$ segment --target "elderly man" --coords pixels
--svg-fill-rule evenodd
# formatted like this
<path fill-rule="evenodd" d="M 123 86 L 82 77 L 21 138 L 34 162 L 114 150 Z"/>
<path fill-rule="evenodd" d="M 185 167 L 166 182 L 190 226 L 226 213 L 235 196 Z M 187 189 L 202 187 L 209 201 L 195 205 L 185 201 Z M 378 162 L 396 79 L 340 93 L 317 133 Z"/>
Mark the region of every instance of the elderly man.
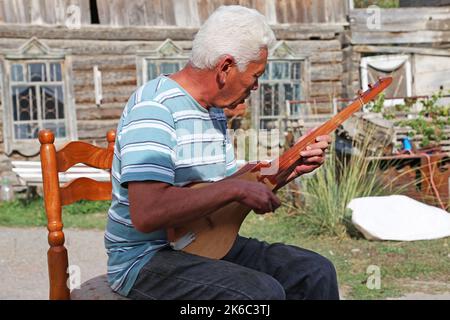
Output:
<path fill-rule="evenodd" d="M 330 261 L 311 251 L 282 244 L 272 244 L 238 236 L 230 252 L 221 260 L 211 259 L 175 250 L 169 244 L 165 230 L 204 216 L 231 202 L 238 202 L 251 208 L 259 215 L 280 207 L 280 201 L 264 184 L 232 178 L 222 180 L 236 171 L 232 145 L 227 136 L 224 108 L 233 108 L 242 103 L 258 85 L 258 79 L 265 71 L 269 48 L 274 44 L 275 38 L 264 17 L 255 10 L 239 6 L 223 6 L 214 12 L 200 29 L 194 40 L 191 59 L 184 69 L 172 75 L 162 75 L 139 88 L 129 99 L 119 123 L 112 170 L 113 182 L 113 201 L 109 211 L 105 242 L 108 254 L 108 280 L 114 291 L 134 299 L 338 299 L 336 273 Z M 312 171 L 323 163 L 325 150 L 330 142 L 330 136 L 322 136 L 302 154 L 303 162 L 287 179 L 292 179 L 304 173 Z M 195 181 L 213 181 L 208 188 L 192 189 L 183 186 Z"/>

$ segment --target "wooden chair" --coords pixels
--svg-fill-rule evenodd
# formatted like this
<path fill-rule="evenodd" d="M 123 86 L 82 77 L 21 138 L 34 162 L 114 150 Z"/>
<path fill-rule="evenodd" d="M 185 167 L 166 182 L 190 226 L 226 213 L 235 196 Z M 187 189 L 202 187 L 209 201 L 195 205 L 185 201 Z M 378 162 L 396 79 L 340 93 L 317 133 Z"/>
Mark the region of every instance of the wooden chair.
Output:
<path fill-rule="evenodd" d="M 90 167 L 110 170 L 112 165 L 115 137 L 115 131 L 111 130 L 107 134 L 108 148 L 102 148 L 80 141 L 71 141 L 57 152 L 54 143 L 54 134 L 48 130 L 40 130 L 39 135 L 39 140 L 41 144 L 40 151 L 45 209 L 47 217 L 48 239 L 50 247 L 48 251 L 48 264 L 50 288 L 49 298 L 52 300 L 69 299 L 125 299 L 112 291 L 107 283 L 106 275 L 99 276 L 82 284 L 80 289 L 72 291 L 72 297 L 70 290 L 67 286 L 68 280 L 68 254 L 64 245 L 65 237 L 63 232 L 62 207 L 81 200 L 111 200 L 112 185 L 110 181 L 98 181 L 85 177 L 79 177 L 61 186 L 58 174 L 67 170 L 78 163 L 82 163 Z"/>

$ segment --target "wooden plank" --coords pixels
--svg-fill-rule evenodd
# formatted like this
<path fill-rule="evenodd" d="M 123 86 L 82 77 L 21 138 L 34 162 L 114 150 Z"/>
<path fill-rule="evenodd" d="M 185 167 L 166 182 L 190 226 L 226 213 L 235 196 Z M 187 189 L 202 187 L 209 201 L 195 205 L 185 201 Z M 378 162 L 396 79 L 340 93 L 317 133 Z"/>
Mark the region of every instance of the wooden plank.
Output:
<path fill-rule="evenodd" d="M 149 51 L 155 50 L 161 43 L 159 42 L 155 43 L 142 41 L 101 41 L 89 40 L 81 41 L 59 40 L 46 40 L 45 43 L 51 47 L 69 50 L 70 48 L 72 55 L 89 55 L 91 56 L 96 54 L 101 55 L 125 55 L 136 54 L 138 50 Z M 0 48 L 4 49 L 15 49 L 21 46 L 24 42 L 24 40 L 8 39 L 0 39 Z"/>
<path fill-rule="evenodd" d="M 90 17 L 89 0 L 2 0 L 0 3 L 0 21 L 15 24 L 27 24 L 40 25 L 44 24 L 55 25 L 64 25 L 66 21 L 67 10 L 70 5 L 74 5 L 78 7 L 80 11 L 81 24 L 90 24 Z"/>
<path fill-rule="evenodd" d="M 318 81 L 316 82 L 311 82 L 310 87 L 310 97 L 313 97 L 324 96 L 329 99 L 329 98 L 336 97 L 341 97 L 342 85 L 340 81 Z"/>
<path fill-rule="evenodd" d="M 9 1 L 7 0 L 0 0 L 0 24 L 6 23 L 5 22 L 5 20 L 6 16 L 5 18 L 4 3 L 5 1 Z"/>
<path fill-rule="evenodd" d="M 342 65 L 340 64 L 311 64 L 310 71 L 310 77 L 311 81 L 332 80 L 340 80 L 342 77 Z"/>
<path fill-rule="evenodd" d="M 109 130 L 117 128 L 117 120 L 105 120 L 87 121 L 83 121 L 79 120 L 78 123 L 78 135 L 80 140 L 83 139 L 87 140 L 88 139 L 98 139 L 104 140 L 105 133 Z"/>
<path fill-rule="evenodd" d="M 109 1 L 107 0 L 96 0 L 98 13 L 99 17 L 99 21 L 101 25 L 110 25 L 111 15 L 109 8 Z"/>
<path fill-rule="evenodd" d="M 421 31 L 397 32 L 362 32 L 356 31 L 352 32 L 352 38 L 351 40 L 353 44 L 406 44 L 425 43 L 429 43 L 450 42 L 450 31 L 439 31 L 419 30 Z"/>
<path fill-rule="evenodd" d="M 406 54 L 411 53 L 428 55 L 435 56 L 450 56 L 450 51 L 430 48 L 415 47 L 399 46 L 382 46 L 360 45 L 356 45 L 352 48 L 354 52 L 367 53 L 376 53 L 399 54 Z"/>
<path fill-rule="evenodd" d="M 309 55 L 313 53 L 329 51 L 341 51 L 341 44 L 339 40 L 309 40 L 291 41 L 287 42 L 290 47 L 296 52 L 301 53 L 305 55 Z"/>
<path fill-rule="evenodd" d="M 429 95 L 435 92 L 439 91 L 440 87 L 446 90 L 450 89 L 450 55 L 446 57 L 440 56 L 436 56 L 416 55 L 413 60 L 415 73 L 414 74 L 415 95 Z"/>
<path fill-rule="evenodd" d="M 102 73 L 102 86 L 105 88 L 111 86 L 137 86 L 136 73 L 136 69 L 122 70 L 119 71 L 107 69 L 109 70 L 100 70 Z M 92 68 L 87 72 L 74 72 L 74 77 L 72 80 L 72 85 L 77 88 L 89 86 L 90 88 L 94 88 L 94 84 Z"/>
<path fill-rule="evenodd" d="M 182 27 L 188 27 L 186 26 L 195 27 L 200 27 L 200 19 L 197 4 L 197 0 L 172 0 L 174 5 L 173 10 L 175 18 L 175 25 Z"/>
<path fill-rule="evenodd" d="M 59 39 L 82 40 L 126 40 L 163 41 L 169 38 L 175 41 L 180 40 L 192 40 L 197 32 L 199 28 L 191 28 L 155 27 L 151 28 L 145 27 L 133 27 L 113 28 L 106 26 L 84 26 L 79 29 L 68 29 L 62 26 L 38 26 L 8 25 L 0 25 L 0 39 L 7 38 L 17 38 L 28 39 L 34 36 L 41 39 Z"/>
<path fill-rule="evenodd" d="M 192 40 L 198 31 L 198 27 L 182 27 L 178 28 L 168 27 L 155 27 L 151 28 L 138 26 L 118 28 L 113 28 L 105 26 L 88 26 L 84 25 L 79 29 L 68 29 L 64 26 L 54 26 L 38 25 L 34 26 L 8 25 L 0 25 L 0 38 L 23 38 L 28 39 L 34 36 L 41 39 L 60 39 L 83 40 L 143 40 L 147 41 L 151 39 L 152 41 L 165 40 L 169 38 L 173 40 Z M 313 24 L 307 25 L 272 26 L 275 34 L 278 39 L 292 40 L 307 39 L 313 37 L 327 39 L 336 38 L 335 34 L 343 32 L 345 24 L 332 24 L 322 25 Z"/>
<path fill-rule="evenodd" d="M 26 6 L 24 0 L 9 0 L 3 2 L 4 15 L 6 24 L 7 23 L 22 23 L 22 24 L 31 22 L 30 21 L 30 20 L 26 13 Z"/>
<path fill-rule="evenodd" d="M 126 12 L 128 20 L 128 25 L 132 26 L 135 25 L 139 26 L 140 25 L 147 25 L 146 9 L 146 5 L 147 1 L 145 0 L 134 0 L 126 3 Z"/>
<path fill-rule="evenodd" d="M 76 72 L 85 71 L 92 71 L 92 68 L 96 65 L 103 70 L 118 70 L 116 71 L 135 69 L 136 57 L 129 55 L 125 56 L 109 55 L 98 55 L 94 56 L 80 56 L 74 57 L 73 62 L 73 68 Z"/>
<path fill-rule="evenodd" d="M 406 26 L 416 24 L 424 26 L 427 21 L 432 20 L 450 19 L 450 7 L 445 7 L 443 8 L 403 8 L 381 9 L 380 10 L 381 25 L 382 29 L 391 26 Z M 355 9 L 350 11 L 349 15 L 350 21 L 352 26 L 356 26 L 367 29 L 367 22 L 369 17 L 373 14 L 370 10 L 364 9 Z M 399 31 L 408 31 L 400 29 Z"/>
<path fill-rule="evenodd" d="M 126 103 L 133 92 L 137 87 L 134 85 L 130 85 L 126 86 L 115 86 L 103 87 L 103 103 L 116 103 L 114 102 Z M 79 86 L 74 88 L 75 94 L 75 102 L 82 104 L 90 104 L 95 103 L 95 97 L 93 87 Z M 88 87 L 91 90 L 87 90 Z"/>
<path fill-rule="evenodd" d="M 342 62 L 344 58 L 343 59 L 343 55 L 342 51 L 333 51 L 325 52 L 321 51 L 314 54 L 308 57 L 311 64 L 318 63 L 329 63 L 329 62 L 333 63 Z"/>
<path fill-rule="evenodd" d="M 124 107 L 124 103 L 120 103 L 120 106 L 115 108 L 105 107 L 103 103 L 99 109 L 94 103 L 91 105 L 89 105 L 89 108 L 83 109 L 77 108 L 77 120 L 114 120 L 118 121 L 123 111 Z M 119 103 L 110 103 L 107 105 L 115 105 Z"/>

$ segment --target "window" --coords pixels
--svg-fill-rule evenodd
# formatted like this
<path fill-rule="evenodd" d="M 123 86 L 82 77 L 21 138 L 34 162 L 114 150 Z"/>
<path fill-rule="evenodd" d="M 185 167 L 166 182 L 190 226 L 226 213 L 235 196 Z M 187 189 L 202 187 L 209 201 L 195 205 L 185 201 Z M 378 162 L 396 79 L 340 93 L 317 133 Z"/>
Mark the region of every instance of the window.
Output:
<path fill-rule="evenodd" d="M 188 54 L 184 52 L 182 48 L 181 48 L 171 40 L 167 38 L 155 51 L 144 51 L 138 52 L 137 56 L 138 84 L 141 85 L 157 77 L 162 74 L 172 74 L 182 69 L 188 61 Z"/>
<path fill-rule="evenodd" d="M 299 105 L 294 103 L 288 111 L 286 101 L 299 100 L 307 98 L 307 87 L 309 78 L 307 72 L 307 61 L 306 57 L 295 54 L 285 42 L 281 40 L 272 51 L 269 56 L 269 61 L 266 67 L 266 71 L 259 79 L 259 88 L 251 97 L 252 112 L 255 128 L 264 129 L 273 129 L 277 128 L 283 131 L 283 121 L 289 114 L 289 117 L 300 117 Z"/>
<path fill-rule="evenodd" d="M 259 79 L 259 106 L 261 123 L 260 124 L 260 128 L 265 129 L 267 122 L 279 117 L 283 115 L 283 112 L 286 107 L 286 100 L 300 100 L 302 95 L 301 82 L 301 61 L 281 61 L 273 60 L 268 63 L 265 74 Z M 298 115 L 298 107 L 294 105 L 291 115 Z"/>
<path fill-rule="evenodd" d="M 390 106 L 404 102 L 404 97 L 412 96 L 412 76 L 410 59 L 408 55 L 380 55 L 376 56 L 372 56 L 361 58 L 361 82 L 363 90 L 368 90 L 368 83 L 375 83 L 379 77 L 389 76 L 393 77 L 393 83 L 384 92 L 386 100 L 385 106 Z"/>
<path fill-rule="evenodd" d="M 176 72 L 182 69 L 187 62 L 182 60 L 174 60 L 154 59 L 147 59 L 146 63 L 147 67 L 147 81 L 155 78 L 162 74 L 171 74 Z"/>
<path fill-rule="evenodd" d="M 42 62 L 38 61 L 28 62 L 23 62 L 15 62 L 11 64 L 11 70 L 10 93 L 13 118 L 13 140 L 34 139 L 38 137 L 39 130 L 44 128 L 52 130 L 57 138 L 66 138 L 66 127 L 64 107 L 64 93 L 62 75 L 62 62 L 58 61 L 48 62 Z"/>
<path fill-rule="evenodd" d="M 32 156 L 39 153 L 39 144 L 36 140 L 40 129 L 51 129 L 55 136 L 55 143 L 58 148 L 68 141 L 77 139 L 76 120 L 73 97 L 73 90 L 69 82 L 71 78 L 71 57 L 66 55 L 64 51 L 51 49 L 36 38 L 32 38 L 19 48 L 15 50 L 6 50 L 0 51 L 0 69 L 2 76 L 2 88 L 3 126 L 5 149 L 6 154 L 16 151 L 25 156 Z"/>

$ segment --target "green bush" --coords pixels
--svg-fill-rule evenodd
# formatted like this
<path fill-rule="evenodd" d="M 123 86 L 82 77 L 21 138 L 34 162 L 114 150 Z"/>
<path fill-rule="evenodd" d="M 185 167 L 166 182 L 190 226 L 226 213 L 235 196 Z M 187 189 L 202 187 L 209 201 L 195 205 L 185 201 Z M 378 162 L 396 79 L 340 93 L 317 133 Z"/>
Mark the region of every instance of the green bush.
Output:
<path fill-rule="evenodd" d="M 342 159 L 338 157 L 334 148 L 332 148 L 323 166 L 312 176 L 300 178 L 302 183 L 301 191 L 305 202 L 299 211 L 305 216 L 307 222 L 306 226 L 312 234 L 321 234 L 333 236 L 344 237 L 349 233 L 354 232 L 351 222 L 351 210 L 346 208 L 348 204 L 352 199 L 360 197 L 385 195 L 392 191 L 387 188 L 380 179 L 377 171 L 379 163 L 376 159 L 369 161 L 366 156 L 369 148 L 369 139 L 367 138 L 359 145 L 354 145 L 353 150 L 358 150 L 358 152 Z M 370 137 L 370 133 L 367 133 L 366 137 Z"/>

